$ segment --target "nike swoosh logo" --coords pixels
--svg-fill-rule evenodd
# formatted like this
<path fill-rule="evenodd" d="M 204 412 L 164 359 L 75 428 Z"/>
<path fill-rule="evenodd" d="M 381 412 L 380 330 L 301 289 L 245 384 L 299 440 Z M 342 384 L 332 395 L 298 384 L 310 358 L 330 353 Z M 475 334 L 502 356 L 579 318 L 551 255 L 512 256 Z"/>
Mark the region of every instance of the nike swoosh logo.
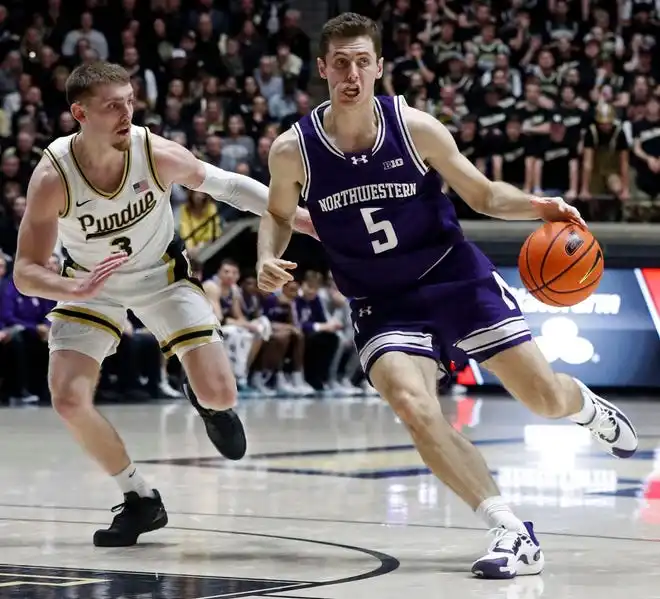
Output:
<path fill-rule="evenodd" d="M 136 471 L 136 468 L 130 475 L 129 473 L 129 478 L 131 478 L 135 475 Z"/>
<path fill-rule="evenodd" d="M 81 202 L 76 202 L 76 206 L 79 207 L 80 207 L 90 202 L 95 201 L 92 199 Z"/>
<path fill-rule="evenodd" d="M 579 282 L 580 285 L 584 283 L 594 271 L 602 259 L 602 252 L 598 251 L 595 259 L 593 264 L 589 270 L 582 278 Z"/>

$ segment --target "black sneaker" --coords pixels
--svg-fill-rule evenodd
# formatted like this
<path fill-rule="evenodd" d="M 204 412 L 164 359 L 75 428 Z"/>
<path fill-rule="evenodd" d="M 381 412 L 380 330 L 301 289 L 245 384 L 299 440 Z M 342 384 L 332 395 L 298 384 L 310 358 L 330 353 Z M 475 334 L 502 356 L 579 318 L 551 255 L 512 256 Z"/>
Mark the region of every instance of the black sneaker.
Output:
<path fill-rule="evenodd" d="M 154 489 L 155 498 L 141 497 L 135 492 L 124 494 L 125 502 L 112 508 L 112 512 L 118 512 L 109 528 L 95 531 L 93 541 L 96 547 L 123 547 L 136 545 L 139 535 L 165 527 L 169 521 L 160 494 Z"/>
<path fill-rule="evenodd" d="M 199 403 L 188 381 L 185 380 L 182 387 L 185 395 L 203 419 L 208 437 L 219 452 L 227 459 L 236 461 L 242 459 L 246 453 L 247 443 L 244 429 L 241 421 L 237 414 L 231 409 L 223 411 L 216 411 L 202 407 Z"/>

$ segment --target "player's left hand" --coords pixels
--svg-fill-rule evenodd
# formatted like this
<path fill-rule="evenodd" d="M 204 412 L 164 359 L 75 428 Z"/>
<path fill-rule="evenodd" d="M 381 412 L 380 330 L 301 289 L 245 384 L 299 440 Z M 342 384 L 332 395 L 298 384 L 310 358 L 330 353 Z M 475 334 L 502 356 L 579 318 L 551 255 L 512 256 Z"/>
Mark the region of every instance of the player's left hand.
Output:
<path fill-rule="evenodd" d="M 578 210 L 567 203 L 561 197 L 544 197 L 532 196 L 530 201 L 539 217 L 545 221 L 550 222 L 564 221 L 573 222 L 584 228 L 587 228 L 586 222 L 582 218 Z"/>

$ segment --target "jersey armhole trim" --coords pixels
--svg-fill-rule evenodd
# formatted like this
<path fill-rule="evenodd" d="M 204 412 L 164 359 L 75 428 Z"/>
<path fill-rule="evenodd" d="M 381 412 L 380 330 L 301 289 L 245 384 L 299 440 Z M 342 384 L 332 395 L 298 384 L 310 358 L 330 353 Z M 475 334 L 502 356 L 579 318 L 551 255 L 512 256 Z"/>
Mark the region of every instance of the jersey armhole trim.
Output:
<path fill-rule="evenodd" d="M 151 133 L 147 127 L 143 127 L 145 134 L 144 142 L 145 144 L 145 151 L 147 158 L 148 167 L 152 178 L 157 187 L 164 193 L 168 189 L 163 184 L 157 174 L 156 165 L 150 138 Z"/>
<path fill-rule="evenodd" d="M 296 136 L 298 142 L 304 174 L 304 180 L 301 191 L 301 196 L 303 201 L 307 202 L 311 179 L 311 169 L 302 131 L 298 123 L 295 123 L 292 128 Z"/>
<path fill-rule="evenodd" d="M 59 211 L 58 215 L 61 218 L 65 218 L 69 215 L 71 208 L 71 190 L 64 170 L 50 150 L 47 147 L 42 153 L 47 156 L 49 160 L 57 172 L 63 185 L 65 193 L 65 205 L 63 210 Z"/>
<path fill-rule="evenodd" d="M 413 162 L 422 175 L 426 175 L 429 169 L 415 147 L 414 143 L 403 114 L 403 107 L 407 106 L 405 99 L 401 96 L 396 96 L 394 99 L 395 112 L 404 143 Z"/>

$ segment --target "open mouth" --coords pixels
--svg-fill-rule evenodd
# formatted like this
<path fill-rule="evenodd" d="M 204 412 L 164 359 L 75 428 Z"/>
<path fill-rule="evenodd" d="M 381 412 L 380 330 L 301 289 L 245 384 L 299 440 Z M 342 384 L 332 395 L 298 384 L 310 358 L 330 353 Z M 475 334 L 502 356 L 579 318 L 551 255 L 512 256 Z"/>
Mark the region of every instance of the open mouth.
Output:
<path fill-rule="evenodd" d="M 125 136 L 129 134 L 130 132 L 130 126 L 118 130 L 117 133 L 117 134 L 121 136 Z"/>
<path fill-rule="evenodd" d="M 343 90 L 343 95 L 344 95 L 349 98 L 355 98 L 359 95 L 360 91 L 359 88 L 355 87 L 350 87 Z"/>

